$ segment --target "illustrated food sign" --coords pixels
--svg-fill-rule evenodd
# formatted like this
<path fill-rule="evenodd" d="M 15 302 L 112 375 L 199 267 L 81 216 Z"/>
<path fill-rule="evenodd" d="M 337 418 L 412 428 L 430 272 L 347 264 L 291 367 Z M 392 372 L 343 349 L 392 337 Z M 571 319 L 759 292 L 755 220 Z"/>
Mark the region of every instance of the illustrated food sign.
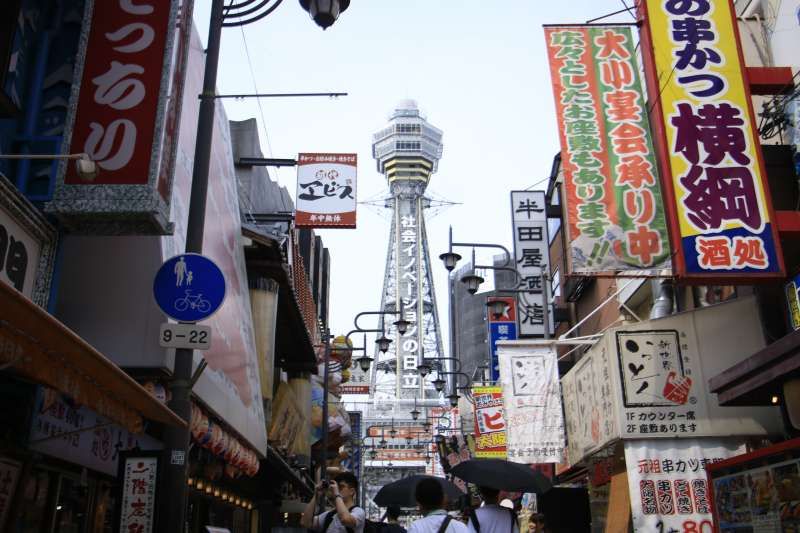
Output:
<path fill-rule="evenodd" d="M 356 228 L 356 180 L 357 154 L 322 154 L 302 153 L 298 155 L 297 166 L 296 226 L 308 228 Z"/>
<path fill-rule="evenodd" d="M 503 412 L 503 403 L 502 388 L 498 386 L 481 386 L 471 388 L 474 402 L 475 428 L 475 458 L 506 458 L 506 427 Z"/>
<path fill-rule="evenodd" d="M 639 79 L 632 34 L 628 27 L 601 26 L 559 26 L 545 28 L 561 143 L 565 185 L 570 266 L 573 272 L 586 273 L 627 270 L 656 269 L 664 266 L 671 254 L 646 107 Z"/>
<path fill-rule="evenodd" d="M 648 0 L 642 3 L 647 26 L 642 35 L 643 51 L 649 59 L 648 81 L 651 94 L 660 94 L 655 114 L 667 158 L 662 163 L 669 209 L 671 237 L 676 249 L 674 264 L 676 275 L 720 279 L 752 277 L 756 275 L 782 277 L 783 265 L 775 228 L 749 93 L 744 76 L 742 59 L 732 3 L 728 1 L 694 0 Z"/>

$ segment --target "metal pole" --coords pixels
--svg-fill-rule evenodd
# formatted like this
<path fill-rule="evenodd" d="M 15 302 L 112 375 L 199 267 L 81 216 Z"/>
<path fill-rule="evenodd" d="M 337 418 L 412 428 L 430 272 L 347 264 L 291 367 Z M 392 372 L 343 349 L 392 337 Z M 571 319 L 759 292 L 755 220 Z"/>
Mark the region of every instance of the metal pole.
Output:
<path fill-rule="evenodd" d="M 173 411 L 187 422 L 187 427 L 167 426 L 164 433 L 165 457 L 163 491 L 165 498 L 158 529 L 161 533 L 180 533 L 186 531 L 187 486 L 186 481 L 189 440 L 189 423 L 191 412 L 191 386 L 193 350 L 176 349 L 173 379 L 170 386 L 172 399 L 169 405 Z M 215 109 L 215 91 L 223 16 L 224 0 L 212 0 L 203 88 L 200 100 L 198 127 L 195 150 L 185 252 L 201 253 L 202 249 L 209 168 Z"/>

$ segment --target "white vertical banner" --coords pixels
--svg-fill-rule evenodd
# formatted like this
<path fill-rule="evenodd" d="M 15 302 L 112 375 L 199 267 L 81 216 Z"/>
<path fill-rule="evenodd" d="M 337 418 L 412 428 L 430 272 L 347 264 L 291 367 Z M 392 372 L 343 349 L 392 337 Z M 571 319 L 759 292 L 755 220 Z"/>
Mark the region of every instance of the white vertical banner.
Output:
<path fill-rule="evenodd" d="M 131 455 L 125 458 L 122 472 L 123 476 L 120 518 L 120 527 L 119 531 L 124 532 L 134 531 L 144 533 L 149 533 L 153 531 L 155 507 L 155 498 L 157 482 L 158 459 L 154 456 L 147 456 Z"/>
<path fill-rule="evenodd" d="M 717 462 L 746 452 L 740 441 L 708 438 L 704 439 L 677 439 L 625 441 L 624 446 L 634 532 L 681 532 L 714 533 L 714 529 L 711 511 L 711 502 L 705 466 L 710 463 Z"/>
<path fill-rule="evenodd" d="M 560 463 L 564 460 L 565 435 L 556 352 L 549 347 L 520 344 L 514 344 L 498 343 L 498 355 L 500 366 L 500 382 L 502 386 L 506 427 L 507 456 L 510 461 L 521 463 Z"/>
<path fill-rule="evenodd" d="M 518 331 L 521 336 L 544 336 L 544 304 L 552 300 L 550 283 L 543 283 L 541 272 L 550 273 L 549 240 L 547 223 L 545 191 L 511 191 L 511 204 L 514 245 L 514 262 L 522 284 L 521 289 L 527 289 L 533 292 L 518 294 Z M 549 316 L 550 334 L 554 333 L 554 323 L 552 319 L 552 308 L 548 308 Z M 547 291 L 546 298 L 543 291 Z"/>

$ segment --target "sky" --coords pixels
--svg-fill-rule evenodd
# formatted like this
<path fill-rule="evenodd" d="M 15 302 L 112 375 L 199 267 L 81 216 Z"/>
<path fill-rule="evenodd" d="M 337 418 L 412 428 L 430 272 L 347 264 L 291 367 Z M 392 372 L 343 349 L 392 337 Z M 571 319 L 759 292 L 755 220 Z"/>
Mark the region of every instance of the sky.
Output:
<path fill-rule="evenodd" d="M 429 122 L 443 131 L 443 156 L 427 190 L 433 197 L 457 203 L 427 219 L 428 236 L 442 335 L 447 346 L 447 273 L 437 256 L 446 251 L 448 227 L 453 226 L 454 240 L 511 245 L 510 190 L 527 189 L 547 177 L 559 144 L 542 24 L 579 23 L 623 9 L 624 0 L 355 0 L 332 27 L 323 32 L 295 0 L 285 0 L 272 14 L 251 26 L 223 30 L 218 83 L 218 94 L 313 92 L 348 92 L 341 98 L 267 98 L 224 101 L 229 120 L 258 119 L 262 150 L 267 157 L 294 158 L 301 152 L 358 153 L 358 201 L 385 198 L 388 188 L 371 155 L 372 134 L 383 128 L 399 100 L 414 99 Z M 359 204 L 357 229 L 317 230 L 331 254 L 330 324 L 333 335 L 351 331 L 355 314 L 379 309 L 390 220 L 379 208 Z M 211 0 L 195 0 L 195 22 L 205 43 Z M 295 195 L 296 169 L 270 169 L 271 176 Z M 632 16 L 624 13 L 603 21 L 632 22 Z M 478 255 L 478 263 L 485 263 L 489 257 Z M 365 319 L 361 327 L 376 327 Z M 533 189 L 545 188 L 546 181 Z"/>

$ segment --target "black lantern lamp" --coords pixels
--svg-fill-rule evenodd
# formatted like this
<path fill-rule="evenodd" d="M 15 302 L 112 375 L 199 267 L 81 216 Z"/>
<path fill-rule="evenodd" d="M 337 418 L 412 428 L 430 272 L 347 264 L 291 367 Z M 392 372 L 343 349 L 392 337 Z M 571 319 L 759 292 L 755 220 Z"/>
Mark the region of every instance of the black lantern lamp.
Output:
<path fill-rule="evenodd" d="M 458 254 L 451 251 L 438 255 L 442 261 L 445 267 L 449 272 L 453 270 L 458 262 L 462 257 Z"/>
<path fill-rule="evenodd" d="M 391 341 L 392 343 L 391 339 L 387 338 L 384 333 L 381 333 L 381 336 L 375 340 L 376 345 L 377 343 L 378 348 L 382 353 L 386 353 L 388 351 Z"/>
<path fill-rule="evenodd" d="M 461 282 L 465 284 L 468 291 L 472 295 L 476 294 L 480 286 L 484 282 L 484 278 L 475 274 L 473 270 L 473 273 L 466 275 L 461 278 Z"/>
<path fill-rule="evenodd" d="M 331 26 L 337 19 L 339 15 L 349 7 L 350 0 L 300 0 L 301 7 L 308 12 L 314 21 L 324 30 Z"/>
<path fill-rule="evenodd" d="M 436 377 L 438 378 L 432 381 L 433 384 L 437 392 L 442 392 L 446 383 L 447 382 L 440 377 Z"/>
<path fill-rule="evenodd" d="M 458 403 L 460 396 L 454 393 L 447 396 L 451 406 L 452 407 L 454 408 L 458 406 Z"/>
<path fill-rule="evenodd" d="M 364 355 L 356 359 L 356 361 L 362 371 L 365 372 L 369 371 L 371 364 L 374 360 L 366 355 Z"/>

